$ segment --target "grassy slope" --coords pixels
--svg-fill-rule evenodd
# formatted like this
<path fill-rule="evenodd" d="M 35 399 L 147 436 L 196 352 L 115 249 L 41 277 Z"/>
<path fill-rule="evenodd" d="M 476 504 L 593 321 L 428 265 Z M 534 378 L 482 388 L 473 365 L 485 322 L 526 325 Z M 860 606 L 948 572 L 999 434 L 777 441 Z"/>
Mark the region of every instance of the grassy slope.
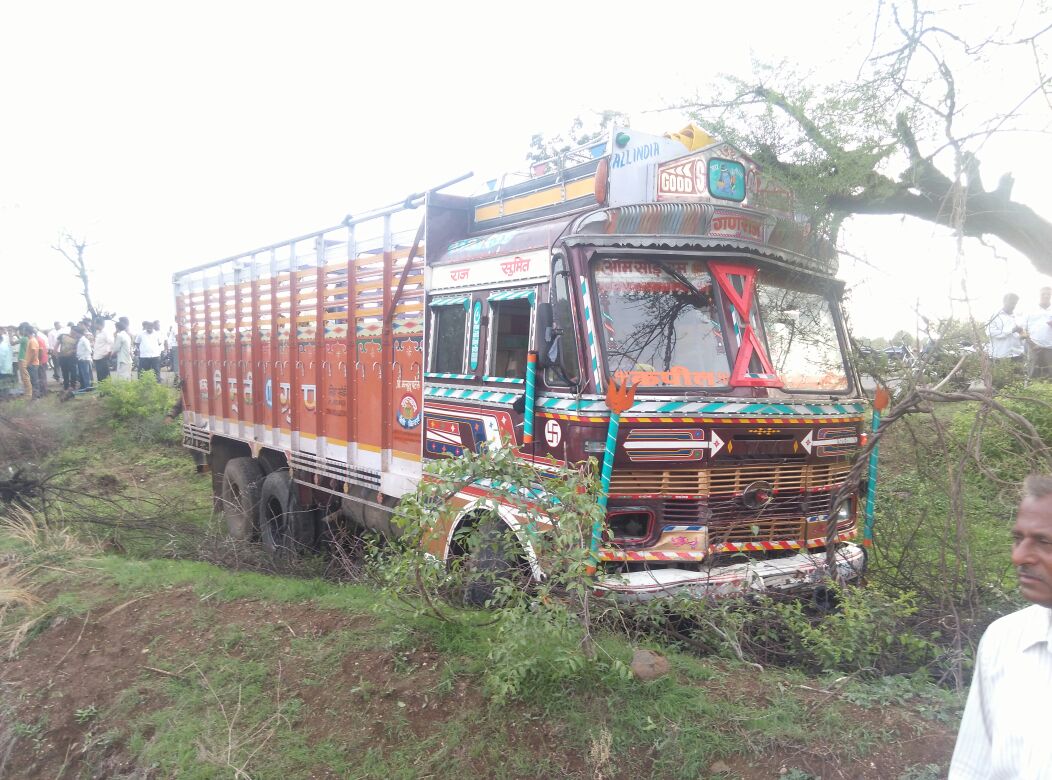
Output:
<path fill-rule="evenodd" d="M 0 757 L 11 777 L 87 776 L 228 777 L 240 769 L 252 777 L 772 777 L 796 769 L 830 777 L 937 777 L 948 758 L 959 699 L 899 677 L 870 683 L 803 675 L 692 656 L 666 647 L 673 673 L 653 683 L 616 679 L 553 682 L 508 705 L 496 706 L 481 687 L 496 628 L 465 612 L 454 624 L 423 618 L 364 586 L 236 572 L 199 562 L 106 554 L 99 543 L 22 525 L 0 537 L 4 576 L 29 573 L 24 585 L 42 597 L 41 605 L 13 606 L 2 617 L 4 647 L 24 630 L 13 657 L 0 664 Z M 100 425 L 88 400 L 77 400 L 75 409 L 55 406 L 49 417 L 66 420 L 71 433 L 50 456 L 50 462 L 74 467 L 67 484 L 116 482 L 132 506 L 145 495 L 142 514 L 151 514 L 158 498 L 178 517 L 180 530 L 168 543 L 180 547 L 186 523 L 206 530 L 209 483 L 177 449 L 146 445 Z M 622 639 L 603 638 L 603 650 L 627 660 L 632 650 Z M 137 536 L 138 551 L 159 535 Z"/>

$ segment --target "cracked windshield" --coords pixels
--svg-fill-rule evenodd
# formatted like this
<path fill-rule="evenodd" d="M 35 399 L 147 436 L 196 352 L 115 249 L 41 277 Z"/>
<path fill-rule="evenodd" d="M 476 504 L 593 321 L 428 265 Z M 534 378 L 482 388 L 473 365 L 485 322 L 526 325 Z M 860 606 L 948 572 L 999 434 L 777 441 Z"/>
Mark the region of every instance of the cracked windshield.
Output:
<path fill-rule="evenodd" d="M 600 309 L 600 330 L 606 350 L 609 374 L 622 383 L 628 381 L 638 386 L 693 387 L 721 387 L 727 385 L 730 372 L 722 330 L 715 316 L 712 294 L 712 281 L 704 263 L 699 261 L 664 260 L 659 263 L 641 259 L 605 259 L 597 262 L 593 269 Z"/>

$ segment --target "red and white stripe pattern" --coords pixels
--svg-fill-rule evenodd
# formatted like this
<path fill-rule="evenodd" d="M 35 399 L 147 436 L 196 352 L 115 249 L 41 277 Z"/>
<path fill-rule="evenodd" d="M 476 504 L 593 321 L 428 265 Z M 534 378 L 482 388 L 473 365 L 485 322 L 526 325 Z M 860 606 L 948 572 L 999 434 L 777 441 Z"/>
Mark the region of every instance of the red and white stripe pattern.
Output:
<path fill-rule="evenodd" d="M 826 538 L 823 536 L 804 540 L 744 542 L 740 543 L 728 542 L 710 545 L 710 553 L 790 550 L 822 546 L 826 545 Z M 854 538 L 857 534 L 857 528 L 837 535 L 836 541 L 844 541 Z"/>
<path fill-rule="evenodd" d="M 708 553 L 703 551 L 668 552 L 664 551 L 638 551 L 605 549 L 599 551 L 598 556 L 600 560 L 611 561 L 702 561 Z"/>

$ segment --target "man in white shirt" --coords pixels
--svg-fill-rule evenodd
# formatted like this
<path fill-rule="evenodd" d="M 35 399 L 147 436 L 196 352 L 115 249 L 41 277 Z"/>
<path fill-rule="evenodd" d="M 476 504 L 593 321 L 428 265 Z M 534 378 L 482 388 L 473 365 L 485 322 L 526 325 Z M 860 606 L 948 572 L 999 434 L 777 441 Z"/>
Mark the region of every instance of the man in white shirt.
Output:
<path fill-rule="evenodd" d="M 1032 378 L 1052 378 L 1052 287 L 1041 287 L 1039 294 L 1039 303 L 1037 308 L 1026 317 L 1026 329 L 1028 337 L 1028 350 L 1030 358 L 1030 370 Z"/>
<path fill-rule="evenodd" d="M 55 320 L 54 326 L 47 334 L 49 356 L 52 364 L 53 377 L 56 381 L 60 379 L 59 372 L 59 363 L 58 344 L 61 327 L 61 323 Z"/>
<path fill-rule="evenodd" d="M 987 334 L 990 340 L 989 351 L 990 356 L 995 359 L 1012 359 L 1021 361 L 1024 354 L 1023 329 L 1013 312 L 1020 297 L 1014 293 L 1009 293 L 1004 296 L 1002 309 L 993 316 L 986 326 Z"/>
<path fill-rule="evenodd" d="M 979 645 L 974 675 L 949 773 L 949 780 L 1049 780 L 1052 776 L 1052 725 L 1049 706 L 1052 701 L 1052 476 L 1031 476 L 1024 482 L 1024 494 L 1013 530 L 1012 564 L 1017 568 L 1021 594 L 1034 605 L 998 619 L 987 629 Z"/>
<path fill-rule="evenodd" d="M 127 318 L 121 318 L 116 327 L 113 350 L 117 359 L 116 376 L 117 380 L 130 380 L 132 368 L 132 341 L 127 329 Z"/>
<path fill-rule="evenodd" d="M 76 349 L 76 355 L 78 368 L 78 372 L 81 390 L 85 390 L 92 387 L 92 344 L 83 328 L 78 326 L 73 329 L 73 333 L 78 339 Z"/>
<path fill-rule="evenodd" d="M 151 370 L 155 372 L 156 379 L 160 383 L 160 360 L 163 348 L 161 335 L 154 327 L 154 322 L 143 321 L 144 331 L 140 334 L 138 343 L 139 351 L 139 374 Z"/>
<path fill-rule="evenodd" d="M 94 363 L 97 380 L 100 382 L 109 377 L 109 360 L 113 351 L 114 343 L 113 339 L 106 330 L 105 323 L 101 318 L 95 321 L 95 339 L 92 357 Z"/>

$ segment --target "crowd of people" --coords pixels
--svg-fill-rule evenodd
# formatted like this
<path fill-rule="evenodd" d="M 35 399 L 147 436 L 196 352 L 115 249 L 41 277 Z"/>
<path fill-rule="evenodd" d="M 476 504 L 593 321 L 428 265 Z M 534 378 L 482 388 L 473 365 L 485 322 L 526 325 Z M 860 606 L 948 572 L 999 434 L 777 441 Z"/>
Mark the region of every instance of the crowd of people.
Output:
<path fill-rule="evenodd" d="M 162 333 L 159 321 L 143 321 L 141 330 L 133 335 L 128 317 L 122 317 L 117 320 L 85 318 L 76 323 L 68 321 L 64 327 L 58 320 L 49 331 L 24 322 L 17 326 L 0 327 L 0 393 L 37 399 L 46 395 L 49 389 L 49 372 L 54 382 L 61 382 L 63 391 L 76 392 L 90 390 L 98 383 L 112 376 L 118 380 L 131 380 L 134 371 L 141 376 L 143 372 L 153 371 L 157 381 L 161 381 L 162 360 L 176 348 L 173 331 L 166 336 Z"/>
<path fill-rule="evenodd" d="M 1002 308 L 988 321 L 986 329 L 989 340 L 989 355 L 996 360 L 1007 360 L 1026 365 L 1031 378 L 1052 379 L 1052 286 L 1040 288 L 1037 305 L 1030 312 L 1020 313 L 1016 311 L 1020 298 L 1016 293 L 1009 293 L 1004 296 Z"/>

